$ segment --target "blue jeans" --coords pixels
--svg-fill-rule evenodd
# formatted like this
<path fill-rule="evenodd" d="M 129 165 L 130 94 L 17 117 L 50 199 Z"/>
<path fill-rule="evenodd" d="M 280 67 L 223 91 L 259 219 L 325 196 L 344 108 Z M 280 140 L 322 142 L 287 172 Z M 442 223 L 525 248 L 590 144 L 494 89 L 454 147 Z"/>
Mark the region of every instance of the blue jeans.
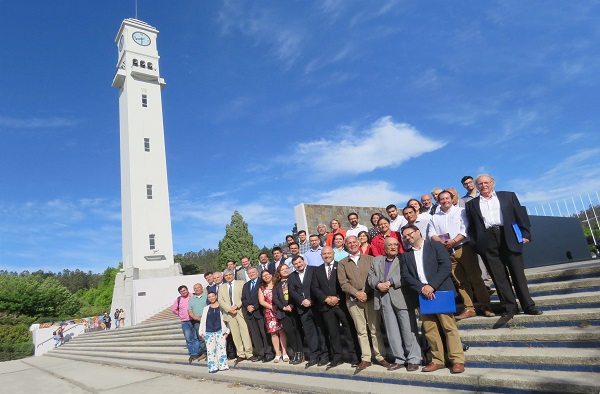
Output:
<path fill-rule="evenodd" d="M 206 341 L 199 336 L 198 335 L 200 324 L 200 322 L 196 321 L 193 324 L 193 328 L 198 338 L 199 348 L 199 354 L 206 354 L 207 352 Z"/>
<path fill-rule="evenodd" d="M 186 341 L 186 345 L 190 356 L 196 356 L 200 355 L 199 343 L 198 338 L 197 331 L 194 330 L 193 323 L 189 321 L 184 321 L 186 322 L 181 322 L 182 326 L 182 330 Z"/>

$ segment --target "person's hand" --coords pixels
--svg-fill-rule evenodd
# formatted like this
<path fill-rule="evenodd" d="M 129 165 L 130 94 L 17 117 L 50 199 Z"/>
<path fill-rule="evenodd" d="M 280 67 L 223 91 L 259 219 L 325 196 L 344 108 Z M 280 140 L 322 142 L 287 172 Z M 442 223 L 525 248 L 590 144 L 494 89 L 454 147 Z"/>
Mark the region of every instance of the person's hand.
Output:
<path fill-rule="evenodd" d="M 376 287 L 380 292 L 384 293 L 388 292 L 390 287 L 388 282 L 383 283 L 382 281 L 382 283 L 378 283 Z"/>
<path fill-rule="evenodd" d="M 523 238 L 523 243 L 527 243 L 532 242 L 527 238 Z"/>
<path fill-rule="evenodd" d="M 432 286 L 428 285 L 423 286 L 421 292 L 428 300 L 435 299 L 435 295 L 434 293 L 435 291 Z"/>
<path fill-rule="evenodd" d="M 360 291 L 355 294 L 355 298 L 360 302 L 364 302 L 363 303 L 367 301 L 367 296 L 366 292 L 362 291 Z"/>
<path fill-rule="evenodd" d="M 311 306 L 312 304 L 310 300 L 306 299 L 304 299 L 301 304 L 303 307 L 307 308 Z"/>

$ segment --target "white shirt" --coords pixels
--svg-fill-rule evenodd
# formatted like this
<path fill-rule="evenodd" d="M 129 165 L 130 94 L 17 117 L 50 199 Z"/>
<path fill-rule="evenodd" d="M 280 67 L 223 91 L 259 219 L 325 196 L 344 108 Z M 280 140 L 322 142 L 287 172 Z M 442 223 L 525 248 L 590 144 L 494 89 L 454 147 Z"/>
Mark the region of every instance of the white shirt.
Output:
<path fill-rule="evenodd" d="M 500 207 L 500 203 L 495 191 L 493 191 L 489 199 L 487 199 L 480 195 L 479 198 L 479 202 L 482 215 L 486 229 L 490 227 L 498 225 L 502 226 L 504 224 L 502 214 Z"/>
<path fill-rule="evenodd" d="M 428 237 L 436 236 L 440 237 L 444 234 L 448 234 L 449 239 L 454 239 L 457 235 L 461 235 L 465 237 L 465 241 L 461 241 L 460 245 L 466 241 L 467 227 L 466 213 L 463 207 L 451 206 L 449 210 L 445 213 L 441 210 L 434 215 L 433 216 L 430 222 Z"/>
<path fill-rule="evenodd" d="M 359 253 L 355 255 L 350 255 L 349 253 L 349 260 L 350 260 L 355 263 L 356 266 L 358 266 L 358 262 L 360 258 L 360 251 Z"/>
<path fill-rule="evenodd" d="M 414 254 L 417 270 L 418 276 L 420 281 L 425 284 L 428 284 L 427 277 L 426 279 L 425 272 L 423 262 L 423 247 L 425 242 L 423 239 L 423 242 L 421 246 L 422 247 L 418 249 L 413 246 L 412 248 L 414 252 Z"/>
<path fill-rule="evenodd" d="M 390 223 L 390 230 L 393 231 L 400 231 L 398 230 L 409 222 L 403 217 L 399 216 L 394 220 L 391 220 Z"/>
<path fill-rule="evenodd" d="M 306 270 L 306 267 L 302 272 L 298 271 L 297 271 L 299 275 L 299 278 L 301 282 L 302 284 L 303 282 Z"/>
<path fill-rule="evenodd" d="M 368 228 L 365 226 L 361 224 L 358 224 L 355 228 L 351 228 L 346 231 L 346 238 L 348 238 L 350 236 L 354 236 L 358 237 L 358 234 L 362 231 L 364 231 L 368 233 Z"/>

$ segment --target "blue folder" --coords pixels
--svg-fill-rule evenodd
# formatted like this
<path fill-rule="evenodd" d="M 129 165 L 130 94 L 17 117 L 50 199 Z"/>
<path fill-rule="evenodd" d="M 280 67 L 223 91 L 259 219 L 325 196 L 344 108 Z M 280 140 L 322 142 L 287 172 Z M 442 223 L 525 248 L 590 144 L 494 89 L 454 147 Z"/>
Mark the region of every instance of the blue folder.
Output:
<path fill-rule="evenodd" d="M 420 308 L 420 314 L 429 314 L 452 313 L 456 313 L 455 295 L 454 291 L 435 291 L 435 298 L 429 301 L 422 293 L 419 298 Z"/>
<path fill-rule="evenodd" d="M 512 226 L 514 231 L 517 239 L 519 243 L 523 243 L 523 238 L 522 233 L 517 223 L 513 221 Z"/>

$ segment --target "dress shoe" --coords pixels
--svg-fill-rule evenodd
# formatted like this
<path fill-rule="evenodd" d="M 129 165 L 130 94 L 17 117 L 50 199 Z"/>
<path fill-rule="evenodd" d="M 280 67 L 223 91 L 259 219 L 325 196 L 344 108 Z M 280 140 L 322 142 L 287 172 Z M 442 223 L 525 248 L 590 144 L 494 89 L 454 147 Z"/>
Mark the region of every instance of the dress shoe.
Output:
<path fill-rule="evenodd" d="M 197 358 L 197 356 L 193 355 L 195 356 L 189 356 L 189 357 L 188 361 L 190 365 L 192 364 L 193 360 Z"/>
<path fill-rule="evenodd" d="M 424 372 L 432 372 L 441 369 L 445 368 L 445 365 L 441 364 L 438 364 L 434 362 L 431 362 L 431 363 L 424 367 L 423 367 L 421 371 Z"/>
<path fill-rule="evenodd" d="M 413 372 L 418 370 L 420 366 L 420 364 L 414 364 L 408 363 L 406 367 L 406 370 L 409 372 Z"/>
<path fill-rule="evenodd" d="M 455 317 L 456 320 L 460 320 L 476 316 L 476 312 L 474 310 L 464 309 L 462 313 L 456 316 Z"/>
<path fill-rule="evenodd" d="M 461 373 L 465 371 L 465 368 L 463 363 L 454 363 L 453 366 L 452 364 L 451 373 L 456 374 Z"/>
<path fill-rule="evenodd" d="M 274 360 L 276 358 L 273 356 L 269 356 L 265 357 L 262 361 L 264 362 L 262 363 L 266 363 Z"/>
<path fill-rule="evenodd" d="M 530 307 L 524 311 L 525 314 L 532 315 L 541 315 L 544 313 L 535 307 Z"/>
<path fill-rule="evenodd" d="M 387 361 L 388 360 L 383 359 L 380 361 L 377 362 L 382 366 L 386 368 L 389 368 L 392 364 Z"/>
<path fill-rule="evenodd" d="M 303 353 L 299 352 L 296 352 L 294 358 L 293 362 L 289 362 L 292 364 L 295 365 L 301 364 L 304 360 Z"/>
<path fill-rule="evenodd" d="M 372 365 L 372 363 L 370 362 L 365 361 L 361 361 L 356 368 L 358 370 L 363 370 Z"/>
<path fill-rule="evenodd" d="M 403 368 L 404 366 L 403 364 L 395 363 L 394 363 L 387 367 L 388 372 L 389 371 L 394 371 Z"/>
<path fill-rule="evenodd" d="M 262 358 L 256 357 L 257 356 L 252 356 L 252 357 L 248 359 L 248 360 L 252 362 L 256 362 L 261 361 Z"/>
<path fill-rule="evenodd" d="M 333 360 L 326 366 L 329 368 L 337 367 L 338 366 L 344 363 L 343 362 L 342 360 Z"/>
<path fill-rule="evenodd" d="M 204 353 L 200 354 L 197 358 L 198 362 L 199 361 L 206 359 L 206 355 L 207 354 Z"/>
<path fill-rule="evenodd" d="M 316 360 L 308 360 L 310 361 L 306 362 L 305 367 L 308 368 L 312 366 L 317 365 L 319 363 L 318 360 L 314 359 Z"/>
<path fill-rule="evenodd" d="M 235 361 L 235 363 L 239 363 L 245 360 L 245 358 L 241 357 L 237 357 Z"/>
<path fill-rule="evenodd" d="M 517 312 L 509 311 L 505 311 L 502 315 L 501 317 L 507 319 L 512 319 L 516 313 Z"/>
<path fill-rule="evenodd" d="M 328 364 L 330 362 L 326 359 L 320 359 L 318 362 L 318 366 L 324 366 Z"/>
<path fill-rule="evenodd" d="M 497 315 L 489 309 L 485 309 L 484 311 L 483 309 L 483 315 L 486 317 L 494 317 Z"/>
<path fill-rule="evenodd" d="M 356 360 L 351 362 L 351 367 L 353 368 L 357 368 L 359 365 L 359 361 Z"/>

